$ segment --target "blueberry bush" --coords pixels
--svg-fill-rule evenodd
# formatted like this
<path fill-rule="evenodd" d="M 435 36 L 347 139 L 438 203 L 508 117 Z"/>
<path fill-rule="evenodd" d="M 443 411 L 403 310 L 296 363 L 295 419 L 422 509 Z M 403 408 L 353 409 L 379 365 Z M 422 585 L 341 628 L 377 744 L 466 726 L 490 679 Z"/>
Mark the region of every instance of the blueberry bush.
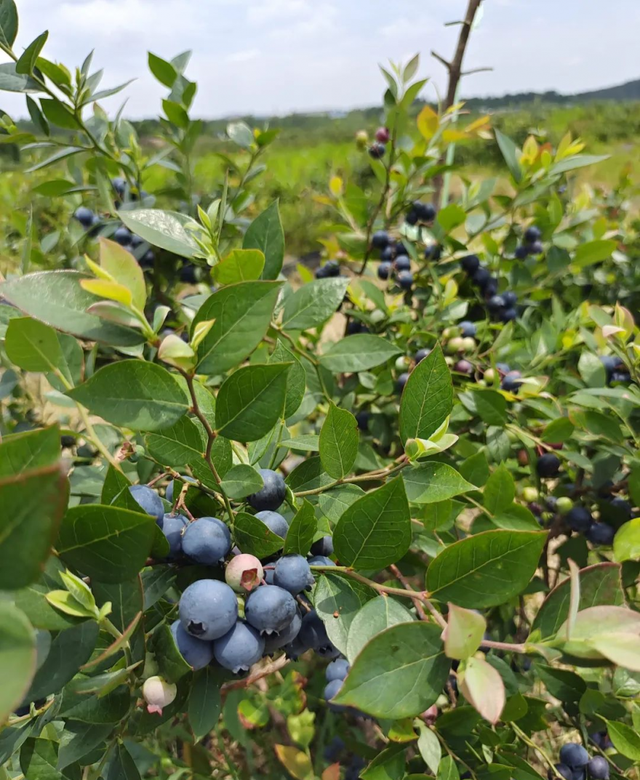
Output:
<path fill-rule="evenodd" d="M 301 264 L 290 279 L 284 276 L 285 244 L 277 203 L 258 213 L 253 200 L 274 130 L 231 123 L 225 179 L 203 194 L 194 185 L 194 148 L 202 125 L 189 114 L 197 86 L 187 78 L 188 53 L 169 61 L 150 53 L 149 68 L 169 92 L 163 103 L 163 142 L 145 146 L 122 114 L 109 118 L 99 102 L 120 88 L 101 90 L 89 56 L 75 72 L 42 56 L 47 33 L 16 54 L 17 12 L 13 0 L 0 0 L 0 47 L 11 61 L 0 66 L 0 89 L 25 93 L 31 130 L 3 115 L 1 141 L 20 147 L 34 178 L 33 201 L 19 256 L 0 286 L 1 427 L 0 460 L 0 751 L 2 780 L 136 780 L 143 776 L 245 778 L 440 780 L 575 780 L 635 777 L 640 759 L 640 565 L 639 359 L 637 245 L 624 187 L 606 196 L 573 186 L 570 172 L 599 161 L 568 135 L 556 148 L 529 137 L 521 149 L 482 118 L 469 122 L 460 103 L 440 112 L 415 102 L 426 81 L 417 78 L 419 60 L 385 69 L 383 123 L 355 139 L 371 166 L 371 183 L 364 189 L 334 173 L 321 203 L 336 215 L 315 275 Z M 454 143 L 497 143 L 506 168 L 500 180 L 471 180 L 455 165 Z M 155 165 L 172 171 L 172 187 L 150 194 L 143 186 Z M 444 177 L 443 203 L 431 196 Z"/>

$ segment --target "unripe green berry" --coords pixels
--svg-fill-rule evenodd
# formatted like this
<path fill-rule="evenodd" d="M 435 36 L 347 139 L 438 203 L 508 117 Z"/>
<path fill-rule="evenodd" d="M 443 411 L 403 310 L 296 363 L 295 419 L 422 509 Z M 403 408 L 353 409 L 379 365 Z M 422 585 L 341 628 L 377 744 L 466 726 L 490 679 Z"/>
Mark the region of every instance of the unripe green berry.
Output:
<path fill-rule="evenodd" d="M 528 503 L 534 502 L 538 501 L 539 497 L 539 491 L 534 487 L 530 486 L 524 488 L 522 492 L 523 499 Z"/>
<path fill-rule="evenodd" d="M 460 337 L 454 337 L 449 340 L 446 345 L 446 349 L 449 354 L 454 354 L 463 350 L 464 348 L 464 340 Z"/>
<path fill-rule="evenodd" d="M 476 340 L 472 337 L 466 337 L 462 339 L 463 345 L 463 351 L 467 353 L 475 351 L 476 347 Z"/>
<path fill-rule="evenodd" d="M 495 380 L 496 374 L 495 370 L 492 368 L 488 368 L 484 373 L 484 380 L 485 380 L 487 384 L 493 384 Z"/>
<path fill-rule="evenodd" d="M 409 364 L 408 360 L 405 356 L 401 356 L 396 359 L 395 363 L 395 367 L 398 371 L 402 372 L 406 370 Z"/>
<path fill-rule="evenodd" d="M 559 497 L 557 500 L 557 510 L 559 514 L 564 515 L 568 513 L 573 507 L 573 502 L 570 498 L 565 496 L 566 497 Z"/>

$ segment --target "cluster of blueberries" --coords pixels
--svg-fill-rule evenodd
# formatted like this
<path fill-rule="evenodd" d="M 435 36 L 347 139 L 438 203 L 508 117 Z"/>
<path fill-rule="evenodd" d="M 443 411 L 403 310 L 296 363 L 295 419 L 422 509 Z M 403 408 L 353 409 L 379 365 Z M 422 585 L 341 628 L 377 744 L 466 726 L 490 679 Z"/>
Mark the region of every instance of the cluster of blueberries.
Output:
<path fill-rule="evenodd" d="M 513 291 L 506 291 L 498 295 L 498 280 L 492 276 L 488 269 L 481 265 L 480 260 L 477 255 L 472 254 L 464 257 L 461 261 L 461 266 L 471 280 L 479 289 L 486 303 L 487 308 L 492 317 L 497 320 L 505 323 L 515 320 L 518 316 L 516 307 L 517 297 Z"/>
<path fill-rule="evenodd" d="M 322 621 L 303 594 L 314 584 L 311 565 L 335 566 L 329 557 L 333 552 L 332 537 L 326 536 L 314 542 L 309 559 L 297 554 L 277 555 L 263 560 L 232 547 L 231 535 L 225 523 L 214 517 L 201 517 L 191 521 L 177 513 L 164 513 L 164 506 L 158 494 L 147 485 L 130 486 L 130 493 L 143 510 L 155 517 L 170 545 L 169 561 L 186 560 L 203 565 L 224 567 L 224 579 L 199 579 L 184 589 L 179 602 L 179 618 L 170 626 L 176 646 L 188 664 L 195 670 L 203 668 L 215 660 L 220 666 L 236 674 L 244 673 L 263 656 L 271 656 L 282 648 L 293 660 L 311 648 L 326 659 L 335 659 L 340 655 L 329 639 Z M 286 486 L 282 475 L 270 469 L 260 469 L 264 487 L 247 499 L 261 522 L 284 540 L 288 530 L 287 519 L 277 511 L 285 500 Z M 173 500 L 175 487 L 172 483 L 167 490 L 167 497 Z"/>
<path fill-rule="evenodd" d="M 548 776 L 550 780 L 557 777 L 557 773 L 566 780 L 586 780 L 587 776 L 592 780 L 609 780 L 609 764 L 604 756 L 598 755 L 591 758 L 585 748 L 577 743 L 566 743 L 560 750 L 559 757 L 560 763 L 555 764 L 556 774 L 550 770 Z"/>
<path fill-rule="evenodd" d="M 388 128 L 384 127 L 379 127 L 375 133 L 375 140 L 369 147 L 368 152 L 371 158 L 378 160 L 382 158 L 386 151 L 386 145 L 390 139 L 390 134 Z"/>
<path fill-rule="evenodd" d="M 371 241 L 372 247 L 380 251 L 380 264 L 378 268 L 378 276 L 382 281 L 391 278 L 395 278 L 398 285 L 401 289 L 408 291 L 412 289 L 414 279 L 411 269 L 411 261 L 406 247 L 402 242 L 392 239 L 386 231 L 382 230 L 372 234 Z"/>
<path fill-rule="evenodd" d="M 531 226 L 525 230 L 523 238 L 523 243 L 516 248 L 515 253 L 515 257 L 518 259 L 524 259 L 530 255 L 535 255 L 537 256 L 543 253 L 544 249 L 541 240 L 541 231 L 535 226 Z"/>

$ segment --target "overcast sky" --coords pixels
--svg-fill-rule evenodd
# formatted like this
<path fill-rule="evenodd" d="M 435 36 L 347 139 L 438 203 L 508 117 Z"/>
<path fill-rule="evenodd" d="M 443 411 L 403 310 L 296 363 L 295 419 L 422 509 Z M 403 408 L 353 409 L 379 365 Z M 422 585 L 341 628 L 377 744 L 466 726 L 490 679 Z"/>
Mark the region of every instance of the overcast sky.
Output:
<path fill-rule="evenodd" d="M 445 82 L 442 66 L 428 55 L 432 48 L 449 58 L 459 29 L 442 25 L 463 15 L 467 0 L 17 0 L 21 26 L 15 49 L 19 52 L 37 35 L 47 28 L 51 34 L 43 55 L 71 66 L 79 65 L 90 49 L 95 49 L 94 65 L 106 68 L 102 88 L 138 77 L 124 94 L 129 98 L 126 114 L 133 117 L 156 116 L 165 91 L 147 72 L 146 51 L 168 58 L 188 48 L 195 53 L 186 75 L 199 82 L 194 114 L 208 118 L 250 113 L 261 115 L 378 105 L 383 88 L 377 65 L 390 59 L 405 60 L 418 51 L 422 56 L 421 74 L 433 78 L 423 94 L 432 99 Z M 496 95 L 506 92 L 553 89 L 570 93 L 640 78 L 640 2 L 632 0 L 485 0 L 483 17 L 467 51 L 466 67 L 493 66 L 493 72 L 469 76 L 463 85 L 463 95 Z M 24 97 L 0 93 L 0 107 L 17 117 L 24 114 Z M 104 107 L 114 109 L 116 104 L 108 101 Z"/>

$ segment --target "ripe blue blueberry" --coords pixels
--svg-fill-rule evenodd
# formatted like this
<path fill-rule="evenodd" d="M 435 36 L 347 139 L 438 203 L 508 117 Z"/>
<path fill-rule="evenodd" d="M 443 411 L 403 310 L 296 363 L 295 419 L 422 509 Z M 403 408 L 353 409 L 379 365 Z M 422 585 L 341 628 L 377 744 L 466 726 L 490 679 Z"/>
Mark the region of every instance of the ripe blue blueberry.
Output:
<path fill-rule="evenodd" d="M 274 573 L 274 584 L 286 590 L 294 596 L 313 585 L 315 581 L 308 564 L 305 558 L 300 555 L 294 554 L 289 555 L 285 555 L 276 562 Z"/>
<path fill-rule="evenodd" d="M 378 142 L 374 142 L 369 148 L 368 152 L 371 157 L 376 160 L 380 159 L 384 156 L 386 149 L 385 144 Z"/>
<path fill-rule="evenodd" d="M 381 261 L 386 262 L 392 262 L 396 255 L 396 250 L 395 245 L 388 245 L 381 251 L 380 256 Z"/>
<path fill-rule="evenodd" d="M 288 591 L 275 585 L 262 585 L 251 593 L 245 604 L 245 615 L 247 622 L 263 634 L 279 633 L 285 630 L 293 618 L 296 611 L 296 601 Z"/>
<path fill-rule="evenodd" d="M 424 251 L 424 255 L 425 259 L 430 260 L 439 260 L 442 255 L 442 247 L 438 244 L 434 243 L 427 246 Z"/>
<path fill-rule="evenodd" d="M 83 227 L 87 228 L 92 227 L 94 219 L 94 214 L 92 210 L 86 207 L 81 206 L 74 213 L 74 217 Z"/>
<path fill-rule="evenodd" d="M 328 260 L 323 267 L 327 277 L 336 277 L 340 275 L 340 266 L 338 262 L 334 260 Z"/>
<path fill-rule="evenodd" d="M 408 211 L 405 216 L 406 223 L 412 226 L 416 225 L 420 220 L 418 212 L 412 207 Z"/>
<path fill-rule="evenodd" d="M 429 356 L 432 350 L 429 348 L 422 348 L 417 351 L 414 356 L 414 360 L 416 365 L 424 359 Z"/>
<path fill-rule="evenodd" d="M 336 566 L 335 562 L 330 559 L 329 557 L 321 555 L 313 555 L 309 560 L 309 566 Z"/>
<path fill-rule="evenodd" d="M 518 299 L 516 294 L 512 291 L 507 291 L 502 294 L 503 301 L 504 299 L 505 306 L 509 308 L 514 307 Z"/>
<path fill-rule="evenodd" d="M 505 303 L 504 298 L 500 295 L 493 295 L 487 302 L 487 307 L 492 314 L 497 314 L 505 307 Z"/>
<path fill-rule="evenodd" d="M 610 505 L 618 514 L 624 515 L 626 519 L 630 519 L 632 515 L 632 507 L 629 501 L 625 499 L 617 497 L 611 500 Z"/>
<path fill-rule="evenodd" d="M 197 267 L 191 264 L 184 264 L 180 270 L 179 275 L 180 281 L 189 284 L 196 284 L 198 280 Z"/>
<path fill-rule="evenodd" d="M 589 776 L 592 780 L 609 780 L 609 765 L 607 761 L 603 756 L 597 755 L 590 759 L 587 765 L 587 769 Z"/>
<path fill-rule="evenodd" d="M 529 253 L 529 248 L 525 245 L 518 245 L 515 250 L 515 258 L 522 260 L 526 258 Z"/>
<path fill-rule="evenodd" d="M 405 372 L 398 376 L 396 383 L 396 390 L 398 393 L 402 393 L 407 382 L 409 378 L 409 373 Z"/>
<path fill-rule="evenodd" d="M 614 528 L 603 522 L 599 522 L 597 523 L 593 523 L 586 532 L 585 536 L 592 544 L 597 545 L 611 546 L 613 542 L 616 533 Z"/>
<path fill-rule="evenodd" d="M 524 236 L 524 240 L 529 244 L 533 243 L 540 240 L 542 234 L 539 228 L 535 226 L 529 226 L 525 231 Z"/>
<path fill-rule="evenodd" d="M 375 248 L 380 249 L 384 249 L 388 245 L 390 240 L 387 232 L 382 230 L 374 232 L 371 238 L 371 245 Z"/>
<path fill-rule="evenodd" d="M 593 518 L 590 512 L 585 507 L 579 506 L 575 506 L 566 514 L 566 521 L 571 530 L 580 533 L 586 533 L 590 528 L 593 523 Z"/>
<path fill-rule="evenodd" d="M 181 597 L 179 604 L 179 615 L 182 626 L 190 634 L 198 639 L 209 640 L 218 639 L 229 631 L 235 624 L 238 613 L 237 597 L 232 589 L 224 583 L 217 580 L 203 579 L 193 583 L 186 588 Z"/>
<path fill-rule="evenodd" d="M 528 250 L 529 250 L 529 254 L 534 255 L 539 255 L 543 253 L 544 249 L 543 245 L 541 241 L 535 241 L 529 245 Z"/>
<path fill-rule="evenodd" d="M 284 539 L 288 531 L 289 526 L 285 518 L 279 513 L 272 511 L 262 511 L 256 513 L 256 517 L 260 520 L 274 533 Z"/>
<path fill-rule="evenodd" d="M 326 270 L 324 266 L 320 266 L 315 270 L 314 275 L 316 279 L 321 279 L 328 278 L 329 275 Z"/>
<path fill-rule="evenodd" d="M 512 307 L 508 307 L 501 312 L 499 316 L 500 321 L 507 323 L 516 320 L 518 315 L 516 309 Z"/>
<path fill-rule="evenodd" d="M 480 266 L 480 261 L 477 255 L 472 255 L 465 256 L 460 262 L 461 266 L 468 275 L 472 276 L 479 270 Z"/>
<path fill-rule="evenodd" d="M 177 499 L 177 495 L 176 491 L 180 492 L 183 483 L 181 480 L 177 480 L 173 479 L 169 484 L 166 489 L 165 494 L 165 498 L 169 503 L 173 503 L 174 499 L 174 494 Z M 192 477 L 186 475 L 182 477 L 183 481 L 191 483 L 196 485 L 196 480 Z"/>
<path fill-rule="evenodd" d="M 397 281 L 401 289 L 408 291 L 412 288 L 414 282 L 414 278 L 412 273 L 408 270 L 403 270 L 398 273 L 397 277 Z M 396 263 L 398 262 L 396 259 Z"/>
<path fill-rule="evenodd" d="M 146 485 L 133 485 L 129 487 L 130 493 L 136 502 L 146 513 L 155 517 L 157 521 L 161 521 L 164 515 L 164 507 L 161 499 L 157 493 Z"/>
<path fill-rule="evenodd" d="M 387 280 L 392 275 L 393 271 L 393 267 L 391 262 L 387 261 L 382 261 L 378 267 L 377 272 L 379 279 L 383 280 Z"/>
<path fill-rule="evenodd" d="M 126 187 L 126 183 L 125 179 L 120 177 L 116 177 L 111 180 L 111 184 L 118 196 L 123 197 L 125 193 Z"/>
<path fill-rule="evenodd" d="M 231 671 L 235 674 L 248 671 L 262 656 L 265 648 L 265 641 L 254 628 L 242 621 L 237 621 L 231 629 L 213 643 L 214 653 L 215 658 L 219 665 Z"/>
<path fill-rule="evenodd" d="M 278 634 L 273 634 L 265 638 L 265 646 L 264 655 L 272 655 L 276 650 L 280 649 L 293 642 L 299 634 L 302 623 L 302 617 L 297 609 L 290 623 Z"/>
<path fill-rule="evenodd" d="M 436 215 L 436 211 L 433 205 L 429 203 L 424 203 L 420 201 L 415 201 L 412 207 L 416 212 L 420 220 L 424 222 L 432 222 Z"/>
<path fill-rule="evenodd" d="M 338 680 L 343 681 L 346 677 L 350 668 L 348 661 L 344 658 L 337 658 L 328 665 L 325 672 L 327 681 L 330 682 L 334 680 Z"/>
<path fill-rule="evenodd" d="M 329 556 L 333 554 L 334 550 L 333 539 L 331 535 L 326 535 L 312 544 L 310 551 L 312 555 Z"/>
<path fill-rule="evenodd" d="M 213 645 L 210 641 L 205 641 L 196 638 L 187 633 L 182 626 L 178 619 L 171 626 L 171 631 L 178 650 L 188 664 L 196 671 L 205 667 L 213 660 Z"/>
<path fill-rule="evenodd" d="M 320 655 L 324 657 L 330 657 L 338 653 L 328 638 L 324 624 L 317 614 L 316 610 L 312 610 L 303 617 L 299 638 L 302 644 L 308 649 L 313 649 Z"/>
<path fill-rule="evenodd" d="M 492 278 L 490 273 L 487 268 L 482 267 L 478 267 L 476 271 L 472 275 L 472 281 L 482 290 L 486 288 Z"/>
<path fill-rule="evenodd" d="M 343 705 L 334 704 L 330 701 L 338 694 L 342 687 L 344 681 L 336 679 L 327 683 L 324 690 L 324 697 L 327 702 L 330 709 L 335 712 L 342 712 L 347 708 Z"/>
<path fill-rule="evenodd" d="M 536 464 L 537 473 L 542 478 L 551 478 L 556 476 L 559 472 L 561 463 L 559 458 L 553 453 L 546 452 L 539 457 Z"/>
<path fill-rule="evenodd" d="M 268 510 L 275 510 L 279 508 L 285 499 L 286 491 L 286 487 L 283 476 L 277 472 L 270 469 L 260 469 L 259 471 L 264 483 L 263 487 L 258 491 L 248 497 L 248 503 L 255 509 L 259 511 Z"/>
<path fill-rule="evenodd" d="M 158 523 L 169 544 L 169 552 L 168 559 L 173 560 L 180 556 L 182 549 L 183 534 L 189 523 L 188 519 L 184 515 L 167 513 L 163 515 L 162 520 Z"/>
<path fill-rule="evenodd" d="M 406 255 L 399 255 L 396 259 L 394 263 L 394 267 L 396 271 L 410 271 L 411 267 L 411 263 L 410 258 Z"/>
<path fill-rule="evenodd" d="M 363 431 L 367 431 L 368 429 L 370 418 L 370 412 L 367 410 L 362 410 L 355 415 L 359 430 Z"/>
<path fill-rule="evenodd" d="M 501 374 L 506 374 L 510 372 L 511 370 L 508 364 L 499 362 L 497 364 L 496 362 L 496 367 Z"/>
<path fill-rule="evenodd" d="M 119 244 L 126 247 L 130 245 L 132 240 L 132 235 L 126 227 L 122 226 L 115 231 L 113 235 L 113 239 Z"/>
<path fill-rule="evenodd" d="M 560 762 L 571 768 L 572 770 L 584 767 L 589 763 L 589 756 L 585 748 L 581 745 L 577 743 L 567 743 L 561 747 L 559 755 Z"/>
<path fill-rule="evenodd" d="M 566 780 L 573 780 L 573 777 L 571 768 L 563 764 L 559 763 L 555 764 L 555 768 L 560 775 Z M 555 780 L 557 777 L 553 771 L 549 770 L 548 775 L 548 780 Z"/>
<path fill-rule="evenodd" d="M 229 529 L 224 522 L 214 517 L 202 517 L 190 523 L 183 534 L 182 547 L 183 553 L 193 560 L 202 564 L 213 565 L 224 560 L 231 548 L 231 538 Z"/>

